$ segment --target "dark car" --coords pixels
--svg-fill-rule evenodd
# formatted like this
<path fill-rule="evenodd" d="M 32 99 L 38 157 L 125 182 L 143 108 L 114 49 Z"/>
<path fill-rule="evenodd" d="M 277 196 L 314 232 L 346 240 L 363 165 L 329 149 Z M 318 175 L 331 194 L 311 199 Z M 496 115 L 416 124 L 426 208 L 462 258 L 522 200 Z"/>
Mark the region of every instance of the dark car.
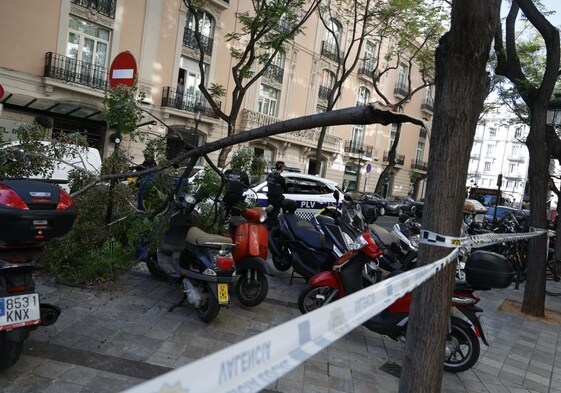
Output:
<path fill-rule="evenodd" d="M 387 203 L 386 214 L 394 216 L 398 216 L 402 214 L 412 214 L 415 204 L 415 200 L 407 195 L 403 197 L 390 197 L 386 198 Z"/>
<path fill-rule="evenodd" d="M 376 216 L 382 216 L 386 214 L 388 202 L 383 197 L 378 194 L 369 192 L 352 192 L 350 194 L 354 200 L 358 200 L 363 208 L 363 212 L 366 218 L 369 218 L 366 216 L 373 215 L 368 213 L 369 207 L 373 206 L 376 207 Z"/>
<path fill-rule="evenodd" d="M 493 222 L 495 217 L 498 222 L 501 222 L 504 218 L 509 217 L 512 213 L 518 220 L 523 219 L 528 219 L 530 215 L 526 216 L 525 212 L 513 207 L 507 206 L 497 206 L 495 215 L 495 207 L 489 207 L 489 208 L 485 216 L 485 221 L 489 222 Z"/>

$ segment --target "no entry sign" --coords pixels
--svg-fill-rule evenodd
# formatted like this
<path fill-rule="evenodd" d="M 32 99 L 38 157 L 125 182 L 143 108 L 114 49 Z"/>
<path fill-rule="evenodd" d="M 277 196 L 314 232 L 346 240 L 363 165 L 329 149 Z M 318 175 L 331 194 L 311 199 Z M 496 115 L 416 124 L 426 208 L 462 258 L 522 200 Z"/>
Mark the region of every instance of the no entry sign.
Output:
<path fill-rule="evenodd" d="M 119 85 L 124 85 L 132 88 L 136 83 L 137 79 L 137 66 L 135 58 L 129 51 L 125 51 L 118 54 L 114 59 L 111 64 L 109 72 L 109 81 L 111 88 L 115 88 Z"/>

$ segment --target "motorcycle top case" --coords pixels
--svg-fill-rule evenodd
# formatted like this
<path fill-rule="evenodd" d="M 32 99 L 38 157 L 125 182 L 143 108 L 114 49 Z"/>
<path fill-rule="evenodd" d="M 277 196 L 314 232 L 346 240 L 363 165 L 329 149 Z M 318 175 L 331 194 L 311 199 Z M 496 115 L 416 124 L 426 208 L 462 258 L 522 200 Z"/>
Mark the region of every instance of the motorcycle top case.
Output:
<path fill-rule="evenodd" d="M 510 286 L 515 274 L 511 264 L 506 257 L 500 254 L 488 251 L 480 250 L 471 253 L 466 262 L 464 270 L 467 282 L 471 285 L 480 288 L 506 288 Z"/>
<path fill-rule="evenodd" d="M 0 180 L 0 229 L 0 242 L 30 242 L 43 241 L 62 236 L 69 232 L 76 218 L 77 213 L 75 205 L 68 194 L 56 185 L 37 180 L 15 179 L 11 180 Z"/>

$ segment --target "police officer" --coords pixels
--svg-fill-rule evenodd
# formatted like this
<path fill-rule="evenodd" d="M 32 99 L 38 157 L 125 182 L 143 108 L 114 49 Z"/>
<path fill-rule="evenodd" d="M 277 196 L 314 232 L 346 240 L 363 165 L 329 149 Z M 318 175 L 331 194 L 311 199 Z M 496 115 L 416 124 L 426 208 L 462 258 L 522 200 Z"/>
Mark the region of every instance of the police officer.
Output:
<path fill-rule="evenodd" d="M 231 215 L 231 209 L 237 204 L 245 200 L 243 194 L 249 187 L 249 180 L 248 175 L 244 172 L 237 168 L 231 168 L 223 172 L 227 180 L 227 189 L 224 198 L 225 212 L 227 216 Z"/>
<path fill-rule="evenodd" d="M 284 198 L 284 193 L 288 191 L 286 180 L 281 174 L 284 170 L 285 165 L 283 161 L 277 161 L 275 164 L 275 172 L 267 176 L 267 184 L 268 190 L 267 194 L 268 198 L 268 204 L 272 206 L 272 210 L 268 214 L 268 225 L 270 230 L 277 226 L 278 222 L 278 216 L 280 212 L 281 203 Z"/>

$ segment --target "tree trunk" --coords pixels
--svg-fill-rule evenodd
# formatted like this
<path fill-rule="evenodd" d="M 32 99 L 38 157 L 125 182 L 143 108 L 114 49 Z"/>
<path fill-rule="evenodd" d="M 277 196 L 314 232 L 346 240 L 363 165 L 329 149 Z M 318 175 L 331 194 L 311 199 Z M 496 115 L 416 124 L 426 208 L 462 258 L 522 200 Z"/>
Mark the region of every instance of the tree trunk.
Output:
<path fill-rule="evenodd" d="M 546 103 L 540 103 L 537 99 L 531 107 L 530 131 L 526 141 L 530 156 L 528 174 L 530 189 L 531 213 L 529 223 L 532 228 L 547 228 L 547 214 L 546 203 L 549 186 L 549 156 L 543 153 L 547 150 L 545 123 L 546 109 Z M 545 280 L 547 251 L 546 236 L 532 237 L 528 242 L 528 248 L 527 271 L 523 301 L 521 311 L 534 316 L 543 317 L 545 313 Z"/>
<path fill-rule="evenodd" d="M 422 226 L 426 229 L 443 235 L 460 236 L 468 163 L 479 114 L 482 110 L 484 100 L 487 95 L 489 80 L 486 69 L 491 43 L 499 22 L 500 0 L 491 0 L 484 2 L 454 1 L 452 5 L 451 29 L 440 41 L 436 54 L 436 84 L 435 111 L 431 136 L 426 200 L 423 210 Z M 444 271 L 436 275 L 433 279 L 417 288 L 414 292 L 399 388 L 399 392 L 440 392 L 442 383 L 444 350 L 451 303 L 451 293 L 455 276 L 455 266 L 449 265 Z M 422 244 L 419 251 L 419 263 L 426 264 L 442 258 L 451 250 Z"/>

